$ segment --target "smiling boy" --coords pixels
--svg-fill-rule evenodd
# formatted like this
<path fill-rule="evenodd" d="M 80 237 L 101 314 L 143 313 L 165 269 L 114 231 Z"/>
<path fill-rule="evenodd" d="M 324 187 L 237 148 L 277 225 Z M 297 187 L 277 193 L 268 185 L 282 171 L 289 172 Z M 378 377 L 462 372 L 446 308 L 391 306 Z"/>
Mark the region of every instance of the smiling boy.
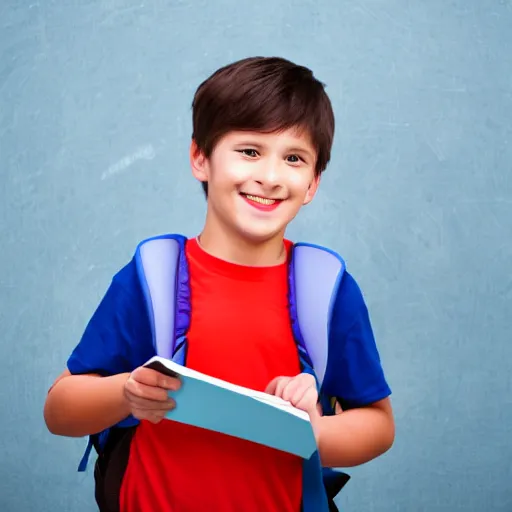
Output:
<path fill-rule="evenodd" d="M 364 463 L 388 451 L 394 440 L 394 427 L 389 388 L 382 369 L 364 300 L 355 279 L 346 271 L 338 290 L 332 314 L 328 361 L 323 387 L 341 406 L 337 414 L 328 416 L 319 411 L 315 378 L 303 372 L 290 321 L 288 298 L 288 264 L 293 245 L 285 236 L 285 229 L 301 208 L 314 198 L 323 172 L 329 161 L 334 129 L 334 115 L 324 88 L 308 69 L 279 58 L 252 58 L 238 61 L 217 71 L 197 89 L 193 104 L 193 129 L 190 157 L 193 176 L 202 183 L 207 199 L 207 212 L 202 233 L 186 242 L 186 256 L 190 274 L 191 315 L 187 338 L 186 366 L 230 382 L 280 396 L 310 414 L 323 467 L 347 467 Z M 302 462 L 298 457 L 239 439 L 181 424 L 162 418 L 177 405 L 167 394 L 179 388 L 179 382 L 142 366 L 154 353 L 143 295 L 133 259 L 116 274 L 69 359 L 65 370 L 52 386 L 45 405 L 45 420 L 51 433 L 73 437 L 97 434 L 131 416 L 141 421 L 112 451 L 113 477 L 96 497 L 101 510 L 182 512 L 193 511 L 258 511 L 300 512 L 302 500 Z"/>

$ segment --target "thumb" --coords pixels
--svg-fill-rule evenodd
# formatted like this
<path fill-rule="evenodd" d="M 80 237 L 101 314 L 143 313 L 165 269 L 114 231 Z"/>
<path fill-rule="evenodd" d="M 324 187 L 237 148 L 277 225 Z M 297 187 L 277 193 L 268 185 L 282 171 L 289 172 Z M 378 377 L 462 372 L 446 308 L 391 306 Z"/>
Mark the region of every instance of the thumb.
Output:
<path fill-rule="evenodd" d="M 272 379 L 265 389 L 265 393 L 271 394 L 274 395 L 276 391 L 278 383 L 279 383 L 280 377 L 275 377 L 277 378 Z"/>

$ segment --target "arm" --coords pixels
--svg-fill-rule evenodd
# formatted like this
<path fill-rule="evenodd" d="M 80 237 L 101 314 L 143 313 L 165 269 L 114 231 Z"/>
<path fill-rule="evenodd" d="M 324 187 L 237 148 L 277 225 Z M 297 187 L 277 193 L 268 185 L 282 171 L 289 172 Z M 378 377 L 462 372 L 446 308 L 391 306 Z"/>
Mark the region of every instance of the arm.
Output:
<path fill-rule="evenodd" d="M 48 429 L 54 434 L 72 437 L 80 437 L 100 432 L 131 415 L 140 420 L 147 420 L 157 424 L 167 413 L 175 407 L 175 401 L 168 396 L 168 392 L 178 390 L 181 384 L 178 379 L 167 377 L 150 368 L 139 367 L 134 372 L 105 377 L 92 374 L 84 375 L 73 375 L 67 370 L 60 376 L 50 390 L 45 404 L 44 415 Z"/>
<path fill-rule="evenodd" d="M 318 394 L 314 377 L 309 374 L 302 373 L 294 377 L 278 377 L 271 381 L 267 387 L 266 392 L 277 396 L 291 403 L 296 407 L 308 412 L 315 435 L 322 464 L 325 467 L 349 467 L 363 464 L 379 456 L 385 452 L 392 446 L 394 439 L 394 421 L 389 398 L 382 399 L 372 404 L 346 411 L 341 411 L 332 416 L 323 416 L 318 404 Z"/>
<path fill-rule="evenodd" d="M 323 386 L 327 396 L 335 396 L 341 404 L 343 411 L 333 416 L 316 417 L 313 421 L 317 434 L 321 459 L 324 465 L 330 467 L 349 467 L 359 465 L 374 459 L 390 449 L 394 441 L 395 431 L 393 414 L 389 396 L 391 392 L 385 377 L 366 305 L 361 290 L 351 275 L 347 273 L 344 277 L 334 304 L 329 342 L 329 356 Z"/>
<path fill-rule="evenodd" d="M 334 305 L 329 342 L 329 355 L 323 386 L 327 396 L 338 397 L 345 411 L 336 410 L 336 415 L 323 417 L 317 406 L 318 394 L 314 377 L 304 373 L 294 377 L 278 377 L 269 384 L 266 391 L 281 397 L 309 414 L 316 437 L 322 464 L 326 467 L 347 467 L 359 465 L 374 459 L 388 450 L 394 442 L 395 431 L 393 415 L 389 396 L 391 392 L 384 376 L 364 299 L 354 279 L 347 273 L 342 282 Z"/>
<path fill-rule="evenodd" d="M 321 461 L 324 467 L 349 467 L 363 464 L 381 455 L 391 448 L 394 441 L 395 429 L 392 410 L 389 397 L 367 406 L 350 410 L 331 416 L 321 416 L 317 414 L 312 416 L 312 423 L 317 439 Z"/>
<path fill-rule="evenodd" d="M 54 434 L 77 437 L 97 433 L 132 415 L 137 418 L 158 421 L 174 404 L 168 397 L 168 389 L 176 389 L 177 382 L 170 383 L 159 373 L 148 368 L 139 368 L 153 355 L 150 326 L 143 295 L 137 275 L 134 259 L 113 277 L 113 280 L 88 323 L 80 341 L 68 359 L 67 368 L 56 380 L 48 394 L 44 409 L 44 416 L 48 429 Z"/>
<path fill-rule="evenodd" d="M 44 417 L 47 427 L 51 433 L 64 436 L 79 437 L 99 432 L 110 427 L 130 415 L 130 408 L 129 403 L 124 394 L 124 386 L 129 376 L 128 372 L 110 377 L 103 377 L 94 374 L 80 375 L 72 375 L 67 369 L 54 383 L 48 394 L 44 409 Z"/>

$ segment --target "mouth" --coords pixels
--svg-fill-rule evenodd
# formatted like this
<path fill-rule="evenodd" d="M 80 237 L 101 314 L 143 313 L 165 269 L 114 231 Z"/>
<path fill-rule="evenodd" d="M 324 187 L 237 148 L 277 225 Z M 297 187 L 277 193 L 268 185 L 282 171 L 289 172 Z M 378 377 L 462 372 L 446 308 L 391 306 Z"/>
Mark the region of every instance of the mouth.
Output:
<path fill-rule="evenodd" d="M 281 199 L 277 199 L 267 198 L 250 194 L 241 193 L 240 195 L 251 205 L 261 210 L 265 210 L 267 211 L 275 209 L 283 200 Z"/>

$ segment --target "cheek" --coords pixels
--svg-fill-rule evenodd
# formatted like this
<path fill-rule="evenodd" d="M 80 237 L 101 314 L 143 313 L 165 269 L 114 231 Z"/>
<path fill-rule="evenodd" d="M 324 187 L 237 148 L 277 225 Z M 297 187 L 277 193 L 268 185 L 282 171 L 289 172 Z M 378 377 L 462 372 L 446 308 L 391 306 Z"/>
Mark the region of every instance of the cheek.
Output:
<path fill-rule="evenodd" d="M 235 158 L 219 158 L 214 161 L 212 167 L 212 179 L 216 181 L 220 185 L 226 187 L 228 186 L 239 185 L 245 182 L 250 175 L 250 164 L 243 162 Z"/>
<path fill-rule="evenodd" d="M 311 177 L 303 175 L 298 173 L 293 176 L 289 183 L 289 187 L 290 189 L 296 197 L 298 199 L 302 200 L 306 195 L 309 189 L 311 181 Z"/>

